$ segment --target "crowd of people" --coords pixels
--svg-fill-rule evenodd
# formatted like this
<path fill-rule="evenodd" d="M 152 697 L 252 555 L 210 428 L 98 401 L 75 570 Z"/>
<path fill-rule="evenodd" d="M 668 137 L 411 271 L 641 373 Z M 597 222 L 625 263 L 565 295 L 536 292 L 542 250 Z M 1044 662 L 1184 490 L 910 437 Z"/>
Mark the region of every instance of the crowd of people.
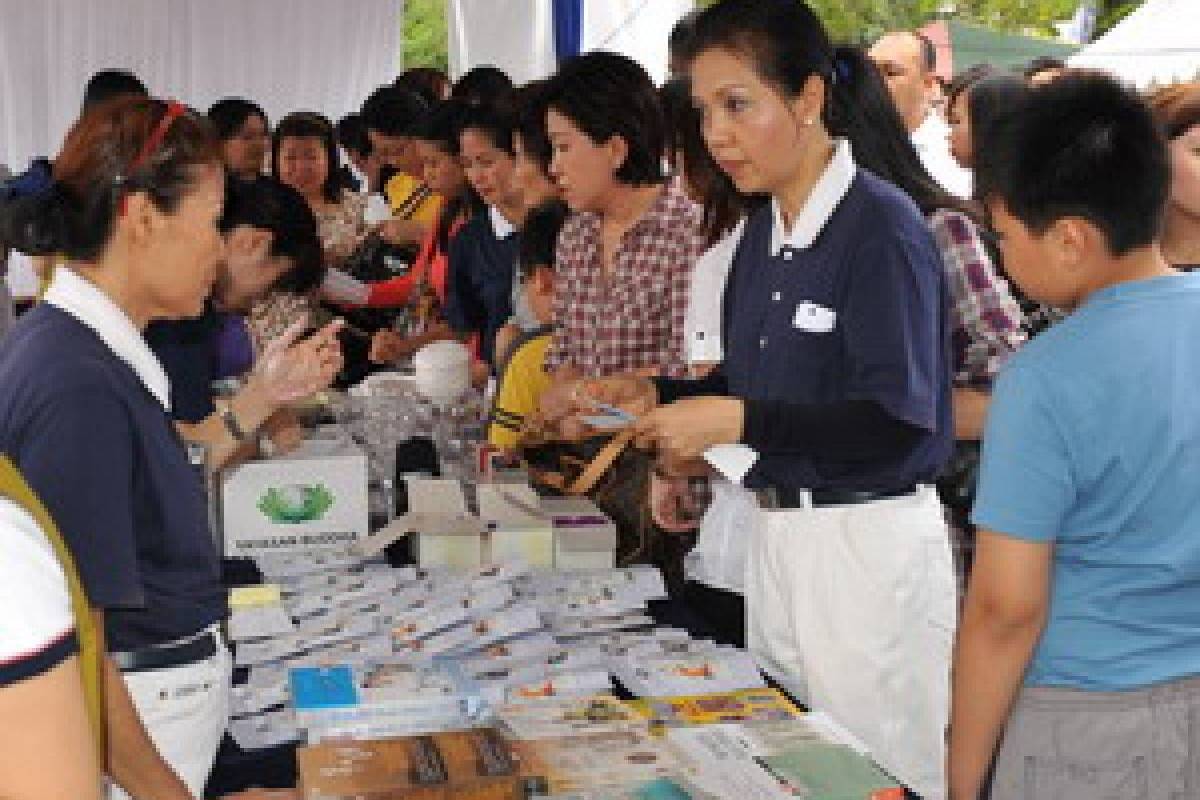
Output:
<path fill-rule="evenodd" d="M 918 32 L 889 32 L 866 49 L 833 44 L 815 13 L 800 0 L 723 0 L 684 18 L 671 35 L 670 79 L 659 88 L 631 58 L 601 51 L 573 57 L 547 78 L 518 87 L 499 69 L 480 66 L 452 84 L 436 69 L 410 68 L 339 122 L 302 110 L 275 122 L 250 98 L 225 98 L 203 113 L 152 95 L 132 74 L 105 70 L 88 83 L 82 113 L 54 159 L 41 159 L 0 187 L 0 244 L 37 257 L 45 292 L 0 339 L 0 796 L 16 800 L 113 796 L 165 800 L 201 797 L 228 719 L 231 664 L 219 627 L 227 612 L 202 474 L 298 445 L 297 400 L 448 339 L 470 348 L 474 381 L 495 386 L 489 442 L 516 456 L 528 431 L 585 436 L 598 407 L 628 412 L 637 444 L 656 457 L 648 502 L 660 530 L 695 533 L 678 592 L 708 635 L 749 648 L 768 674 L 804 705 L 828 712 L 866 743 L 882 767 L 927 800 L 1200 796 L 1200 562 L 1199 413 L 1193 400 L 1200 329 L 1200 266 L 1200 83 L 1137 92 L 1108 76 L 1040 59 L 1021 74 L 984 66 L 940 82 L 934 45 Z M 700 524 L 679 518 L 680 495 L 708 476 L 712 501 Z"/>

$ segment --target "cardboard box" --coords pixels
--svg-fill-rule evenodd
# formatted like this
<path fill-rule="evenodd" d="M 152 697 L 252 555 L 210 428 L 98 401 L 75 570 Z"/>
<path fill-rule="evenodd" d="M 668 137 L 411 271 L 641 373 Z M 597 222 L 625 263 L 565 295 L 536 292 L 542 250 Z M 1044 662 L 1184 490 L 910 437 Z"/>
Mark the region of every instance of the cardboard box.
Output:
<path fill-rule="evenodd" d="M 477 500 L 479 517 L 488 527 L 487 540 L 484 545 L 484 558 L 490 563 L 523 563 L 531 567 L 548 569 L 554 566 L 554 531 L 550 520 L 541 510 L 538 496 L 529 486 L 490 483 L 477 485 Z"/>
<path fill-rule="evenodd" d="M 468 514 L 466 499 L 459 481 L 451 479 L 409 478 L 406 482 L 409 511 L 407 516 L 412 522 L 416 537 L 415 551 L 418 563 L 422 568 L 448 567 L 462 569 L 474 569 L 485 563 L 480 533 L 481 529 L 476 518 Z"/>
<path fill-rule="evenodd" d="M 358 742 L 332 742 L 297 750 L 299 786 L 306 800 L 522 800 L 545 785 L 492 728 L 415 737 L 373 740 Z"/>
<path fill-rule="evenodd" d="M 308 439 L 295 451 L 285 456 L 248 462 L 226 472 L 221 483 L 222 527 L 225 555 L 232 557 L 251 557 L 268 553 L 292 553 L 343 547 L 352 544 L 368 533 L 367 459 L 363 451 L 346 440 Z"/>
<path fill-rule="evenodd" d="M 615 555 L 617 540 L 616 525 L 586 496 L 542 497 L 541 509 L 551 520 L 554 533 L 554 567 L 561 570 L 578 569 L 610 569 L 615 567 Z"/>

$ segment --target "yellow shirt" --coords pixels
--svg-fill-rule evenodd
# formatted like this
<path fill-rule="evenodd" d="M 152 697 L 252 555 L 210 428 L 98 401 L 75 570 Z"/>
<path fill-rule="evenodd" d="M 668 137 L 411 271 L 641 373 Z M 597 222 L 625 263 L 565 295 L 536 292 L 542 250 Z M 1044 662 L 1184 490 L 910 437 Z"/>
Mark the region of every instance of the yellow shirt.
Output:
<path fill-rule="evenodd" d="M 385 188 L 385 192 L 392 214 L 398 218 L 413 220 L 431 226 L 436 224 L 442 198 L 433 192 L 424 183 L 405 173 L 397 173 L 388 182 Z"/>
<path fill-rule="evenodd" d="M 489 428 L 489 443 L 500 449 L 510 449 L 516 447 L 520 440 L 520 431 L 525 418 L 537 410 L 540 398 L 550 384 L 550 377 L 544 370 L 545 357 L 552 339 L 550 325 L 536 331 L 522 342 L 518 340 L 501 376 L 492 413 L 492 422 Z"/>

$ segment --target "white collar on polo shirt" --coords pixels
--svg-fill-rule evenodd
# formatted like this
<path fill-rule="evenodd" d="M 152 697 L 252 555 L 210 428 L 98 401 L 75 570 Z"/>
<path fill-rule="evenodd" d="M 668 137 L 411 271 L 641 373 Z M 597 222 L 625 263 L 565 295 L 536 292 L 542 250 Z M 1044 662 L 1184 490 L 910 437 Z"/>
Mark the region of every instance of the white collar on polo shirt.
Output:
<path fill-rule="evenodd" d="M 950 130 L 949 125 L 937 110 L 930 109 L 920 125 L 910 133 L 910 140 L 918 151 L 932 149 L 949 151 L 949 142 L 948 137 Z"/>
<path fill-rule="evenodd" d="M 489 206 L 488 209 L 489 218 L 493 232 L 497 239 L 502 240 L 506 239 L 515 233 L 515 226 L 494 206 Z"/>
<path fill-rule="evenodd" d="M 59 265 L 55 270 L 53 281 L 45 294 L 44 301 L 70 315 L 89 328 L 101 339 L 114 355 L 126 363 L 165 410 L 170 410 L 170 383 L 167 374 L 140 332 L 121 308 L 96 286 L 64 265 Z"/>
<path fill-rule="evenodd" d="M 837 139 L 835 145 L 833 156 L 812 190 L 802 209 L 793 222 L 790 230 L 785 231 L 777 201 L 772 197 L 771 204 L 773 223 L 771 241 L 771 256 L 777 256 L 783 248 L 806 249 L 812 245 L 850 188 L 857 171 L 849 141 L 845 139 Z"/>

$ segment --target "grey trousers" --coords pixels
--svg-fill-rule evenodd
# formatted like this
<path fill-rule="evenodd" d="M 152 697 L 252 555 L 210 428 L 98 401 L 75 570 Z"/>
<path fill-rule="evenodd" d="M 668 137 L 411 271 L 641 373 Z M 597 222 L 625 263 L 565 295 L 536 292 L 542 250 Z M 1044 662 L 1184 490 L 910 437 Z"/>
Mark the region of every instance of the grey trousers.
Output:
<path fill-rule="evenodd" d="M 1200 678 L 1190 678 L 1139 690 L 1124 692 L 1096 692 L 1049 688 L 1026 688 L 1019 693 L 999 754 L 991 796 L 992 800 L 1192 800 L 1200 797 Z"/>

